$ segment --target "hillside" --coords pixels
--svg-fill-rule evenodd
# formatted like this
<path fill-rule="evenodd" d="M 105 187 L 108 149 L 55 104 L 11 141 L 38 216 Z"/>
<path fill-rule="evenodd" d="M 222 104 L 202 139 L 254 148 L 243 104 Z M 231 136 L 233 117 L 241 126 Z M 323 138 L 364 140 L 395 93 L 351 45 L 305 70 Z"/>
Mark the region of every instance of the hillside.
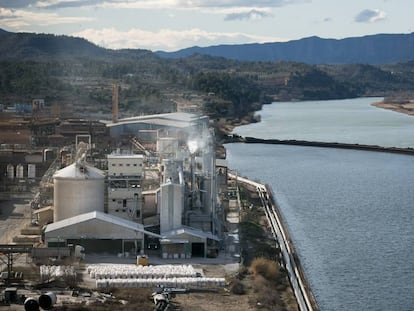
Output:
<path fill-rule="evenodd" d="M 242 61 L 208 55 L 196 54 L 183 58 L 171 59 L 162 58 L 152 51 L 131 49 L 119 50 L 110 50 L 99 47 L 83 39 L 65 36 L 57 36 L 44 34 L 12 33 L 0 31 L 0 105 L 6 106 L 18 103 L 28 103 L 34 98 L 44 98 L 47 106 L 60 113 L 70 115 L 80 113 L 84 116 L 101 115 L 111 111 L 112 84 L 117 83 L 120 87 L 120 111 L 125 115 L 148 113 L 160 113 L 174 111 L 175 107 L 174 99 L 181 98 L 188 99 L 196 96 L 204 96 L 206 100 L 200 110 L 214 119 L 241 120 L 247 117 L 251 119 L 255 110 L 259 110 L 262 104 L 274 101 L 339 99 L 366 96 L 392 96 L 399 93 L 410 94 L 414 93 L 414 61 L 383 65 L 357 64 L 309 64 L 302 62 L 280 61 Z M 213 98 L 205 95 L 214 94 Z"/>
<path fill-rule="evenodd" d="M 135 57 L 144 54 L 152 53 L 145 50 L 112 50 L 99 47 L 92 43 L 84 39 L 75 37 L 65 36 L 58 36 L 50 34 L 18 33 L 8 32 L 0 29 L 0 60 L 44 60 L 45 57 L 54 59 L 79 58 L 84 57 L 96 59 L 106 59 Z"/>
<path fill-rule="evenodd" d="M 325 39 L 317 37 L 312 37 L 285 42 L 281 42 L 258 44 L 222 45 L 206 47 L 193 47 L 173 52 L 157 52 L 158 55 L 165 58 L 178 58 L 187 57 L 194 54 L 202 54 L 244 61 L 284 61 L 301 62 L 309 64 L 384 64 L 401 62 L 414 60 L 414 33 L 409 34 L 381 34 L 361 37 L 347 38 L 338 40 L 334 39 Z"/>

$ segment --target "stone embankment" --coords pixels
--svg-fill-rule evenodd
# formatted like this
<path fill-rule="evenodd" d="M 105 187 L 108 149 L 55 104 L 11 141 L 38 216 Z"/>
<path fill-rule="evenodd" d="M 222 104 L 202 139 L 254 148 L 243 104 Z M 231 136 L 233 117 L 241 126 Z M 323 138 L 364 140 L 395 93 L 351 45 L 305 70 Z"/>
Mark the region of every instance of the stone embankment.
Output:
<path fill-rule="evenodd" d="M 381 152 L 394 153 L 412 155 L 414 155 L 414 148 L 385 147 L 380 146 L 376 145 L 354 144 L 347 143 L 327 142 L 297 140 L 264 139 L 252 137 L 244 137 L 236 135 L 229 135 L 226 140 L 226 143 L 241 142 L 245 143 L 268 144 L 294 145 L 299 146 L 307 146 L 328 148 L 347 149 Z"/>

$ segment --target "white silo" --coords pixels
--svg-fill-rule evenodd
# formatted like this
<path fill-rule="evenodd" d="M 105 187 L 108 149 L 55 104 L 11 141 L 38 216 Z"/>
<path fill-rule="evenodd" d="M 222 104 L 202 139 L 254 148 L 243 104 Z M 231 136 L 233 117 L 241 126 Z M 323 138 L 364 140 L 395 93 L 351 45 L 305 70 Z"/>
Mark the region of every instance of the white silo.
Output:
<path fill-rule="evenodd" d="M 24 168 L 22 164 L 18 164 L 16 167 L 16 178 L 20 179 L 24 178 Z"/>
<path fill-rule="evenodd" d="M 67 218 L 94 211 L 99 211 L 104 212 L 104 179 L 105 177 L 103 172 L 91 166 L 84 163 L 75 163 L 57 171 L 54 175 L 54 222 L 59 221 Z"/>
<path fill-rule="evenodd" d="M 14 179 L 15 175 L 14 177 L 15 172 L 14 169 L 14 165 L 10 163 L 10 164 L 7 165 L 7 177 L 10 179 Z"/>

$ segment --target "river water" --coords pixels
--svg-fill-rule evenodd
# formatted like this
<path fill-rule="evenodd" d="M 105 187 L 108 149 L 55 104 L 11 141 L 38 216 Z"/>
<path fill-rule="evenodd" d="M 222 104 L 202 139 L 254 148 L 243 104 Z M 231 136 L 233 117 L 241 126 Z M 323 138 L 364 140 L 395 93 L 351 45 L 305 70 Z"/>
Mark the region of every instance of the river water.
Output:
<path fill-rule="evenodd" d="M 360 98 L 356 99 L 321 101 L 295 102 L 281 102 L 263 106 L 263 110 L 258 113 L 262 117 L 261 122 L 236 128 L 234 132 L 242 136 L 250 136 L 265 139 L 289 139 L 346 143 L 372 144 L 387 147 L 414 147 L 414 117 L 400 113 L 374 107 L 370 103 L 381 101 L 381 98 Z"/>
<path fill-rule="evenodd" d="M 414 156 L 364 151 L 295 146 L 248 144 L 227 144 L 226 149 L 230 168 L 237 170 L 240 175 L 271 185 L 313 291 L 321 310 L 407 310 L 414 310 Z M 261 113 L 263 122 L 237 128 L 236 133 L 260 138 L 303 139 L 319 141 L 334 141 L 394 146 L 413 146 L 414 118 L 370 106 L 371 99 L 356 99 L 343 101 L 280 103 L 269 105 Z M 280 136 L 280 115 L 289 116 L 290 121 L 283 130 L 285 136 Z M 311 137 L 308 130 L 309 119 L 319 119 L 319 132 L 313 128 Z M 353 126 L 343 124 L 346 114 L 354 114 Z M 373 111 L 364 120 L 358 109 Z M 330 116 L 325 118 L 312 111 L 316 106 L 320 114 Z M 289 128 L 295 129 L 289 137 Z M 329 136 L 326 132 L 326 128 L 331 128 Z M 380 124 L 390 130 L 382 130 Z M 335 129 L 334 124 L 343 129 Z M 382 134 L 377 136 L 379 128 Z M 396 142 L 389 145 L 385 142 Z"/>

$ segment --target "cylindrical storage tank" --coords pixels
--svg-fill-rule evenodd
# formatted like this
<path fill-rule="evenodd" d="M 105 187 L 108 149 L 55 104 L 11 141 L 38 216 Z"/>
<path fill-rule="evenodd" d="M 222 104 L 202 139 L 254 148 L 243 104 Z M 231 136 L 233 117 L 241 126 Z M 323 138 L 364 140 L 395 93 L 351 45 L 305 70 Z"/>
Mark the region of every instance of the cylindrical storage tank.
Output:
<path fill-rule="evenodd" d="M 15 175 L 14 165 L 12 164 L 8 164 L 7 167 L 7 175 L 8 179 L 14 179 Z"/>
<path fill-rule="evenodd" d="M 53 308 L 53 306 L 56 302 L 57 301 L 57 297 L 55 293 L 53 292 L 49 292 L 39 296 L 39 304 L 41 308 L 45 310 L 49 310 Z"/>
<path fill-rule="evenodd" d="M 33 179 L 36 178 L 36 165 L 34 164 L 28 164 L 28 177 L 29 179 Z"/>
<path fill-rule="evenodd" d="M 16 167 L 16 178 L 20 179 L 24 178 L 24 168 L 22 164 L 18 164 Z"/>
<path fill-rule="evenodd" d="M 98 211 L 104 212 L 104 173 L 101 171 L 89 165 L 85 164 L 74 163 L 58 171 L 54 175 L 54 220 L 55 222 L 89 212 Z"/>
<path fill-rule="evenodd" d="M 33 298 L 30 297 L 26 299 L 24 303 L 24 307 L 25 311 L 39 311 L 39 304 L 37 300 Z"/>

